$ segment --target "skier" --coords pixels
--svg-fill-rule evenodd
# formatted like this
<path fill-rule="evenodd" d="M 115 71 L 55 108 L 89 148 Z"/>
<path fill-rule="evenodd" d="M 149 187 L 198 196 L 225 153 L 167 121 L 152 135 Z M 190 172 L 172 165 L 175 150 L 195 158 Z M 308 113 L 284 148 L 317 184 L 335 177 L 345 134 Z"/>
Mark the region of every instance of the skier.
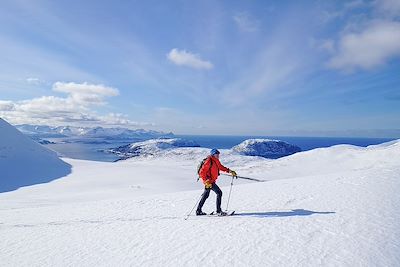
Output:
<path fill-rule="evenodd" d="M 206 200 L 209 196 L 211 189 L 217 194 L 216 206 L 217 210 L 216 209 L 217 215 L 224 216 L 228 214 L 222 211 L 221 208 L 222 191 L 221 190 L 216 183 L 220 171 L 223 171 L 229 173 L 234 177 L 238 177 L 237 176 L 236 172 L 222 165 L 219 160 L 219 156 L 220 152 L 216 149 L 212 149 L 210 153 L 200 170 L 199 175 L 203 182 L 205 186 L 204 193 L 203 191 L 202 197 L 199 203 L 196 211 L 196 215 L 207 215 L 201 210 Z"/>

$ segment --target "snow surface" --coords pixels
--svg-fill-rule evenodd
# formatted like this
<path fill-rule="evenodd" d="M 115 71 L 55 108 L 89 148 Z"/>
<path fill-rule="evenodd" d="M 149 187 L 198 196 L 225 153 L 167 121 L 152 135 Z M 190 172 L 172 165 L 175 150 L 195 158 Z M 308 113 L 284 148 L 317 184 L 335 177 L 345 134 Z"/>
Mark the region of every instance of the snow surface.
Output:
<path fill-rule="evenodd" d="M 297 146 L 288 143 L 280 140 L 262 139 L 248 139 L 237 145 L 232 148 L 233 151 L 243 155 L 252 156 L 259 156 L 269 158 L 277 158 L 287 156 L 301 151 L 301 148 Z"/>
<path fill-rule="evenodd" d="M 139 157 L 112 163 L 62 159 L 73 166 L 72 173 L 45 184 L 39 184 L 0 194 L 0 266 L 253 266 L 400 266 L 400 196 L 398 192 L 400 185 L 400 140 L 389 143 L 365 148 L 343 145 L 302 152 L 277 160 L 237 155 L 228 150 L 221 150 L 221 163 L 237 171 L 239 175 L 270 180 L 262 183 L 234 180 L 229 209 L 236 209 L 236 215 L 229 217 L 204 217 L 190 216 L 188 220 L 183 220 L 201 195 L 202 185 L 196 182 L 196 167 L 198 162 L 208 154 L 209 150 L 204 148 L 181 148 L 166 150 L 152 157 Z M 221 176 L 218 181 L 223 191 L 223 209 L 226 205 L 231 177 Z M 215 210 L 215 194 L 212 192 L 203 209 L 208 212 Z"/>
<path fill-rule="evenodd" d="M 22 186 L 32 185 L 40 183 L 45 183 L 61 177 L 65 176 L 71 172 L 71 166 L 67 163 L 58 158 L 57 153 L 44 147 L 22 134 L 12 126 L 0 118 L 0 168 L 1 172 L 0 179 L 0 192 L 14 190 Z"/>

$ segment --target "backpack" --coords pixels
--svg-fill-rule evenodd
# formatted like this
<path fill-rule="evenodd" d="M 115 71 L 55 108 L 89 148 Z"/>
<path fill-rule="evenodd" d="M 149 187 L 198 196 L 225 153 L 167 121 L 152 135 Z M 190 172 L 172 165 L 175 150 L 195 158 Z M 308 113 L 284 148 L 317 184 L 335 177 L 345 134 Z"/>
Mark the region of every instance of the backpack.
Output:
<path fill-rule="evenodd" d="M 198 176 L 197 181 L 199 181 L 200 176 L 200 172 L 203 167 L 203 166 L 208 158 L 207 156 L 206 158 L 205 158 L 198 164 L 197 168 L 197 172 Z M 211 167 L 213 163 L 213 162 L 211 159 L 210 168 L 211 170 Z"/>

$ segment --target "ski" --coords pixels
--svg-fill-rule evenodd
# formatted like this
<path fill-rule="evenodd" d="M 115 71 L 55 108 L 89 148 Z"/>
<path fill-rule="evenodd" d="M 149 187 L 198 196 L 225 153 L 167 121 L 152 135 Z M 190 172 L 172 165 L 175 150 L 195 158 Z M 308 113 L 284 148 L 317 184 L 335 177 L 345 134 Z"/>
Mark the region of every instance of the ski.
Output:
<path fill-rule="evenodd" d="M 221 215 L 214 211 L 209 214 L 207 215 L 210 216 L 215 216 L 219 217 L 230 216 L 234 215 L 235 211 L 228 211 L 227 210 L 226 215 Z"/>
<path fill-rule="evenodd" d="M 205 214 L 206 215 L 195 215 L 197 214 L 191 215 L 187 215 L 185 219 L 186 220 L 190 217 L 222 217 L 231 216 L 235 214 L 235 211 L 227 211 L 227 214 L 225 215 L 221 215 L 217 214 L 214 210 L 213 212 Z"/>

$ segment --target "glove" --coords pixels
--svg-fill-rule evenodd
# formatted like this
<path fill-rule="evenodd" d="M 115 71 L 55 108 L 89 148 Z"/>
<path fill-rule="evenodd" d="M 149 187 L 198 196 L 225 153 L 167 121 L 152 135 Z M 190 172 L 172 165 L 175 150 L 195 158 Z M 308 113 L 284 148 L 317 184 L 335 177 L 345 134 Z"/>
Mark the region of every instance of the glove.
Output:
<path fill-rule="evenodd" d="M 212 187 L 212 183 L 208 180 L 206 180 L 204 184 L 205 184 L 205 188 L 207 189 L 211 189 Z"/>
<path fill-rule="evenodd" d="M 237 178 L 237 173 L 235 171 L 231 170 L 230 169 L 230 173 L 233 177 Z"/>

